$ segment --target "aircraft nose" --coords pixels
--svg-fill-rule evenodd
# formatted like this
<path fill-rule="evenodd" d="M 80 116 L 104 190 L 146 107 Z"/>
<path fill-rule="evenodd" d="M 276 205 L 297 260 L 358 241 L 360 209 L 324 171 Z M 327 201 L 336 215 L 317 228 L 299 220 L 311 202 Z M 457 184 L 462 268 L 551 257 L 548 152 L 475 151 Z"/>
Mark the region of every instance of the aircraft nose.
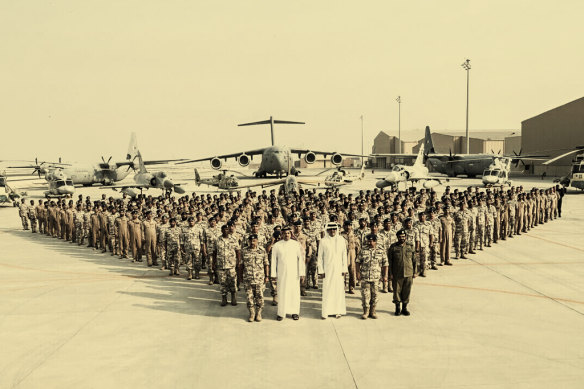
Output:
<path fill-rule="evenodd" d="M 74 194 L 74 189 L 76 189 L 72 186 L 65 186 L 62 188 L 62 192 L 65 194 L 70 195 Z"/>
<path fill-rule="evenodd" d="M 489 184 L 493 184 L 497 182 L 497 178 L 494 176 L 486 176 L 482 178 L 484 182 Z"/>
<path fill-rule="evenodd" d="M 391 183 L 394 183 L 398 181 L 398 177 L 396 173 L 395 172 L 391 172 L 386 176 L 385 181 L 387 181 Z"/>

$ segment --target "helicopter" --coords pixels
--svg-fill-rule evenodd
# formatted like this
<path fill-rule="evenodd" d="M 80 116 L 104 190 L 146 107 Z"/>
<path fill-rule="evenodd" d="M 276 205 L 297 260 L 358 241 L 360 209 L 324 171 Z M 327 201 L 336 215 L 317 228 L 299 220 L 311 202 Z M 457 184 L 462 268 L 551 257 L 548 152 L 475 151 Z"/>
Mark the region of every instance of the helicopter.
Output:
<path fill-rule="evenodd" d="M 493 161 L 487 169 L 485 169 L 482 175 L 482 181 L 485 186 L 488 187 L 496 185 L 511 185 L 511 181 L 509 180 L 509 176 L 512 159 L 505 157 L 501 157 L 497 158 L 494 158 Z"/>
<path fill-rule="evenodd" d="M 578 146 L 573 150 L 554 158 L 547 161 L 542 164 L 544 165 L 548 165 L 560 159 L 573 154 L 580 153 L 572 160 L 571 169 L 569 173 L 565 176 L 556 181 L 563 185 L 564 187 L 568 188 L 570 187 L 584 191 L 584 146 Z"/>

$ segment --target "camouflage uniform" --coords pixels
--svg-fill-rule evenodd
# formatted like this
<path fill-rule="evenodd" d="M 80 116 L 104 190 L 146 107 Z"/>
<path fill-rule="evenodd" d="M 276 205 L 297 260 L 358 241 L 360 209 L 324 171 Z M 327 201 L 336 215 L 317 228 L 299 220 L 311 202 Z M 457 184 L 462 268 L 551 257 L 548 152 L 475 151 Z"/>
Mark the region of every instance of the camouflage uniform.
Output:
<path fill-rule="evenodd" d="M 387 256 L 384 250 L 377 247 L 374 249 L 367 245 L 366 247 L 362 248 L 356 261 L 359 265 L 361 288 L 362 305 L 364 309 L 368 309 L 377 305 L 379 297 L 378 296 L 379 281 L 382 277 L 382 267 L 388 266 L 388 261 Z"/>
<path fill-rule="evenodd" d="M 250 308 L 254 307 L 260 311 L 264 306 L 263 294 L 265 287 L 265 267 L 269 265 L 267 254 L 264 248 L 259 246 L 255 249 L 247 248 L 242 251 L 243 280 L 247 299 L 247 307 Z"/>
<path fill-rule="evenodd" d="M 186 257 L 185 259 L 187 271 L 191 277 L 191 271 L 195 270 L 195 278 L 198 279 L 202 264 L 202 259 L 201 246 L 204 241 L 204 234 L 202 228 L 198 224 L 183 230 L 183 240 L 185 248 L 185 253 Z"/>
<path fill-rule="evenodd" d="M 37 229 L 37 215 L 35 207 L 34 208 L 32 205 L 27 207 L 27 215 L 29 220 L 32 233 L 36 233 Z"/>
<path fill-rule="evenodd" d="M 308 238 L 308 243 L 311 249 L 310 257 L 306 259 L 307 264 L 306 269 L 306 280 L 305 278 L 306 287 L 308 288 L 311 282 L 313 288 L 318 288 L 317 252 L 318 242 L 320 239 L 320 230 L 315 229 L 311 224 L 311 228 L 305 228 L 303 232 Z"/>
<path fill-rule="evenodd" d="M 235 294 L 236 286 L 236 271 L 235 269 L 237 260 L 236 255 L 236 251 L 238 248 L 234 240 L 230 237 L 225 238 L 221 236 L 215 241 L 216 268 L 218 271 L 220 285 L 220 289 L 222 296 L 226 296 L 228 291 Z"/>
<path fill-rule="evenodd" d="M 107 215 L 107 225 L 108 237 L 107 235 L 108 245 L 112 255 L 119 255 L 119 248 L 117 243 L 116 218 L 117 220 L 116 214 L 112 212 Z"/>
<path fill-rule="evenodd" d="M 513 198 L 508 201 L 509 213 L 508 232 L 507 236 L 512 237 L 515 233 L 515 225 L 516 213 L 517 201 Z"/>
<path fill-rule="evenodd" d="M 76 241 L 78 245 L 83 245 L 84 241 L 85 233 L 84 228 L 85 212 L 82 210 L 77 210 L 74 215 L 75 231 Z"/>
<path fill-rule="evenodd" d="M 473 206 L 473 207 L 465 210 L 468 223 L 468 232 L 466 236 L 466 251 L 464 251 L 464 254 L 474 251 L 474 244 L 476 233 L 476 222 L 477 208 Z"/>
<path fill-rule="evenodd" d="M 166 246 L 167 263 L 170 270 L 169 275 L 178 274 L 181 261 L 181 252 L 180 248 L 182 243 L 182 235 L 180 227 L 177 226 L 173 227 L 169 227 L 165 232 L 165 237 L 164 239 Z"/>
<path fill-rule="evenodd" d="M 486 207 L 486 212 L 485 237 L 486 247 L 490 247 L 493 242 L 494 230 L 495 223 L 497 211 L 494 205 L 491 204 Z"/>
<path fill-rule="evenodd" d="M 431 267 L 434 267 L 437 262 L 437 258 L 440 258 L 440 250 L 441 228 L 442 228 L 440 218 L 436 217 L 432 220 L 430 220 L 431 226 L 432 227 L 430 233 L 432 236 L 432 243 L 430 249 L 430 254 L 429 258 Z"/>
<path fill-rule="evenodd" d="M 478 249 L 483 250 L 483 246 L 485 241 L 485 229 L 487 209 L 485 205 L 481 205 L 476 209 L 478 210 L 477 214 L 476 223 L 476 231 L 475 248 L 480 248 Z"/>
<path fill-rule="evenodd" d="M 116 226 L 117 235 L 118 251 L 119 255 L 123 258 L 127 258 L 129 247 L 129 221 L 127 216 L 123 213 L 117 217 L 115 222 Z"/>
<path fill-rule="evenodd" d="M 418 269 L 421 276 L 424 276 L 427 268 L 427 260 L 429 256 L 430 250 L 430 238 L 432 227 L 432 223 L 426 219 L 424 222 L 420 221 L 416 222 L 414 227 L 415 235 L 415 240 L 419 245 Z"/>
<path fill-rule="evenodd" d="M 19 205 L 19 215 L 21 219 L 23 229 L 27 230 L 29 229 L 28 224 L 28 217 L 27 219 L 28 211 L 28 207 L 24 202 L 20 204 Z"/>
<path fill-rule="evenodd" d="M 163 224 L 158 222 L 156 226 L 157 230 L 157 255 L 161 262 L 161 270 L 165 270 L 168 267 L 166 251 L 166 245 L 165 236 L 166 232 L 170 226 L 168 223 Z"/>
<path fill-rule="evenodd" d="M 460 210 L 454 213 L 455 230 L 454 239 L 454 248 L 456 257 L 459 258 L 464 255 L 467 251 L 466 243 L 467 241 L 469 226 L 469 214 L 465 211 Z"/>
<path fill-rule="evenodd" d="M 347 254 L 348 263 L 349 293 L 352 293 L 356 285 L 356 262 L 357 256 L 360 251 L 360 244 L 358 239 L 352 231 L 350 233 L 346 232 L 341 232 L 341 236 L 346 240 Z"/>

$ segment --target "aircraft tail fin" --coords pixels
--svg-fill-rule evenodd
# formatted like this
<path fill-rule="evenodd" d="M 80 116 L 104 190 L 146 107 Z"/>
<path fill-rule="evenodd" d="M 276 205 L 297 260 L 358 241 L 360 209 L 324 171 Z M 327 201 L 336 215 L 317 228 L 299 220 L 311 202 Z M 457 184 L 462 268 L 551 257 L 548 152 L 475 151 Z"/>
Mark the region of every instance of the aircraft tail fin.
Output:
<path fill-rule="evenodd" d="M 132 131 L 131 135 L 127 153 L 126 160 L 131 161 L 136 157 L 139 152 L 138 151 L 136 133 Z"/>
<path fill-rule="evenodd" d="M 425 130 L 424 147 L 425 151 L 425 155 L 431 154 L 435 153 L 435 151 L 431 135 L 430 128 L 429 126 L 426 126 Z"/>
<path fill-rule="evenodd" d="M 414 163 L 414 166 L 423 166 L 424 164 L 424 159 L 425 153 L 424 155 L 425 148 L 423 143 L 420 147 L 417 157 Z"/>
<path fill-rule="evenodd" d="M 200 186 L 201 182 L 201 178 L 197 168 L 194 169 L 195 175 L 195 182 L 197 186 Z"/>
<path fill-rule="evenodd" d="M 138 169 L 138 173 L 146 173 L 147 171 L 143 159 L 139 150 L 136 150 L 136 156 L 138 159 L 139 165 Z"/>

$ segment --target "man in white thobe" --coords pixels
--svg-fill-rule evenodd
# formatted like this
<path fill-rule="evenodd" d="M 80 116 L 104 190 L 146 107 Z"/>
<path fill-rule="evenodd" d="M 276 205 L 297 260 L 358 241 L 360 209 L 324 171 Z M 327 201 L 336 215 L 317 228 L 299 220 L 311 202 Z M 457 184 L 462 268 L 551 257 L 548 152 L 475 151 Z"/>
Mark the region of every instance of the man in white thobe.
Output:
<path fill-rule="evenodd" d="M 300 302 L 300 279 L 301 275 L 305 274 L 305 268 L 304 257 L 301 245 L 296 241 L 291 239 L 291 229 L 288 227 L 282 229 L 282 239 L 273 245 L 272 250 L 272 256 L 271 279 L 277 279 L 279 301 L 277 315 L 277 320 L 282 320 L 287 314 L 291 314 L 294 320 L 299 320 Z"/>
<path fill-rule="evenodd" d="M 348 271 L 348 261 L 346 243 L 345 239 L 338 234 L 338 225 L 335 223 L 328 223 L 326 227 L 326 236 L 321 240 L 318 252 L 318 256 L 317 260 L 319 277 L 323 280 L 322 309 L 321 315 L 324 320 L 330 315 L 334 315 L 338 318 L 346 314 L 345 289 L 344 282 L 345 276 Z"/>

